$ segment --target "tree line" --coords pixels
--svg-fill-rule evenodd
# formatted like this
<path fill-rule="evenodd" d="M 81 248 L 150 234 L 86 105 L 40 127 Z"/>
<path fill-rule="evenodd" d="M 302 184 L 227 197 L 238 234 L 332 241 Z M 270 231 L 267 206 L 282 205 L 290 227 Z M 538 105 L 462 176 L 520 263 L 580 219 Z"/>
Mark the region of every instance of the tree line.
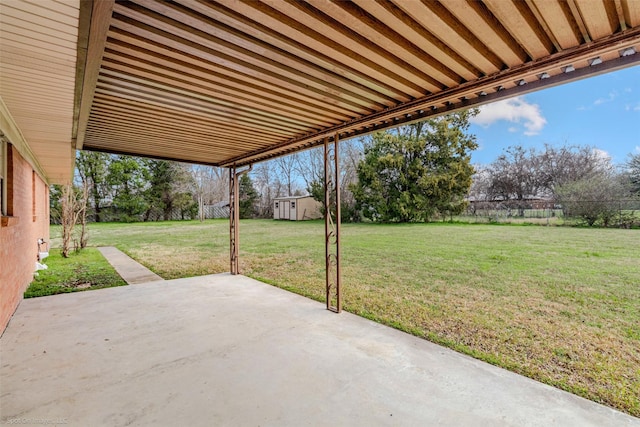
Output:
<path fill-rule="evenodd" d="M 521 216 L 524 208 L 532 200 L 540 200 L 547 201 L 562 208 L 565 215 L 582 219 L 586 225 L 620 226 L 637 224 L 639 220 L 630 212 L 625 215 L 621 213 L 621 202 L 639 200 L 640 194 L 640 154 L 630 154 L 628 162 L 620 167 L 616 167 L 606 153 L 589 146 L 565 145 L 561 147 L 555 147 L 547 144 L 541 149 L 511 146 L 492 163 L 485 166 L 477 166 L 470 192 L 470 199 L 476 202 L 501 202 L 514 207 Z"/>
<path fill-rule="evenodd" d="M 79 196 L 83 188 L 87 195 L 87 215 L 89 220 L 97 222 L 110 221 L 120 221 L 124 222 L 169 219 L 173 211 L 178 210 L 183 218 L 194 218 L 198 203 L 194 200 L 195 189 L 194 180 L 187 166 L 180 163 L 161 160 L 144 159 L 128 156 L 85 151 L 79 151 L 76 157 L 76 171 L 74 185 Z M 62 207 L 57 196 L 63 191 L 61 186 L 53 186 L 51 190 L 51 213 L 54 220 L 58 218 Z"/>
<path fill-rule="evenodd" d="M 527 149 L 521 146 L 511 146 L 490 165 L 471 165 L 471 152 L 477 148 L 476 137 L 469 132 L 469 121 L 479 110 L 472 109 L 373 134 L 369 136 L 340 142 L 342 221 L 421 222 L 450 217 L 463 213 L 472 204 L 482 201 L 523 203 L 533 199 L 547 200 L 562 206 L 568 214 L 580 217 L 588 224 L 612 225 L 611 201 L 640 195 L 640 154 L 630 155 L 628 163 L 621 169 L 614 166 L 611 159 L 592 147 L 567 145 L 560 147 L 548 145 L 541 149 Z M 80 151 L 76 160 L 75 199 L 86 198 L 84 215 L 88 221 L 149 221 L 173 219 L 204 219 L 210 206 L 223 206 L 228 199 L 229 178 L 227 169 L 119 155 Z M 321 147 L 254 165 L 252 173 L 242 176 L 240 184 L 240 213 L 242 218 L 273 218 L 274 199 L 278 197 L 310 194 L 320 202 L 324 201 L 323 178 L 323 153 Z M 63 187 L 54 186 L 51 190 L 51 217 L 58 221 L 62 214 Z"/>

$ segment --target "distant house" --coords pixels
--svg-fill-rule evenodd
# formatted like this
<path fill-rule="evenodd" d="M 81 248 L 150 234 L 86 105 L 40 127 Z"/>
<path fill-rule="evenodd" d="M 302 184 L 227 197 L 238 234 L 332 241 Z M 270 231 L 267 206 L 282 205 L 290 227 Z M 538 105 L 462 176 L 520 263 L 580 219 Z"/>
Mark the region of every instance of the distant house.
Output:
<path fill-rule="evenodd" d="M 304 220 L 317 219 L 322 217 L 321 208 L 321 204 L 315 200 L 310 196 L 292 196 L 288 197 L 274 198 L 274 219 L 289 220 L 295 220 L 293 221 Z"/>
<path fill-rule="evenodd" d="M 549 198 L 530 196 L 520 199 L 504 199 L 499 197 L 491 199 L 481 198 L 476 198 L 471 196 L 467 198 L 469 202 L 470 209 L 504 209 L 508 208 L 517 209 L 548 209 L 554 206 L 553 200 Z"/>

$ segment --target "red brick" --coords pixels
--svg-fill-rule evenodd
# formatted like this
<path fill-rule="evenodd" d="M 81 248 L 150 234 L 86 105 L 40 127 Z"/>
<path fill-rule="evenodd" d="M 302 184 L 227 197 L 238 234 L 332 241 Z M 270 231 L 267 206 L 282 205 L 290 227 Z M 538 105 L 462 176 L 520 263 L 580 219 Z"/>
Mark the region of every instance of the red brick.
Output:
<path fill-rule="evenodd" d="M 5 329 L 10 319 L 23 297 L 23 293 L 32 281 L 38 249 L 37 242 L 39 237 L 49 241 L 48 194 L 48 187 L 41 177 L 34 173 L 32 168 L 12 146 L 7 149 L 13 151 L 8 157 L 13 166 L 8 168 L 8 181 L 13 190 L 8 192 L 10 211 L 13 218 L 6 222 L 7 226 L 0 226 L 0 334 Z"/>

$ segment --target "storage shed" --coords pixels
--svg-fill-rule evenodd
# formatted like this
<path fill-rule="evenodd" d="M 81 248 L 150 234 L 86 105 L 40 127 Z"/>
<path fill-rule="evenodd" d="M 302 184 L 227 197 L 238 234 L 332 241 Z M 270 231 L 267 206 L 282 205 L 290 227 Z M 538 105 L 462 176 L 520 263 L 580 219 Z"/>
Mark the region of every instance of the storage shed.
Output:
<path fill-rule="evenodd" d="M 291 196 L 289 197 L 282 197 L 274 199 L 274 219 L 289 220 L 306 220 L 322 218 L 321 208 L 321 204 L 312 197 L 310 196 Z"/>

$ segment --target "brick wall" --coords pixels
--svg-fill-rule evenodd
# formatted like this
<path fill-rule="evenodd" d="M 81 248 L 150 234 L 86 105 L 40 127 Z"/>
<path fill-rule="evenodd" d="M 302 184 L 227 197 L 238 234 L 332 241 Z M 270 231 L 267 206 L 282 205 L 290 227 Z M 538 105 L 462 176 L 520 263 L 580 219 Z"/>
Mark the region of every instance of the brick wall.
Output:
<path fill-rule="evenodd" d="M 7 193 L 8 199 L 8 217 L 3 217 L 0 227 L 0 334 L 3 332 L 21 300 L 24 292 L 32 280 L 37 256 L 37 239 L 42 237 L 49 241 L 48 194 L 48 187 L 38 174 L 34 172 L 28 162 L 24 160 L 15 148 L 9 145 L 7 178 L 9 188 Z"/>

